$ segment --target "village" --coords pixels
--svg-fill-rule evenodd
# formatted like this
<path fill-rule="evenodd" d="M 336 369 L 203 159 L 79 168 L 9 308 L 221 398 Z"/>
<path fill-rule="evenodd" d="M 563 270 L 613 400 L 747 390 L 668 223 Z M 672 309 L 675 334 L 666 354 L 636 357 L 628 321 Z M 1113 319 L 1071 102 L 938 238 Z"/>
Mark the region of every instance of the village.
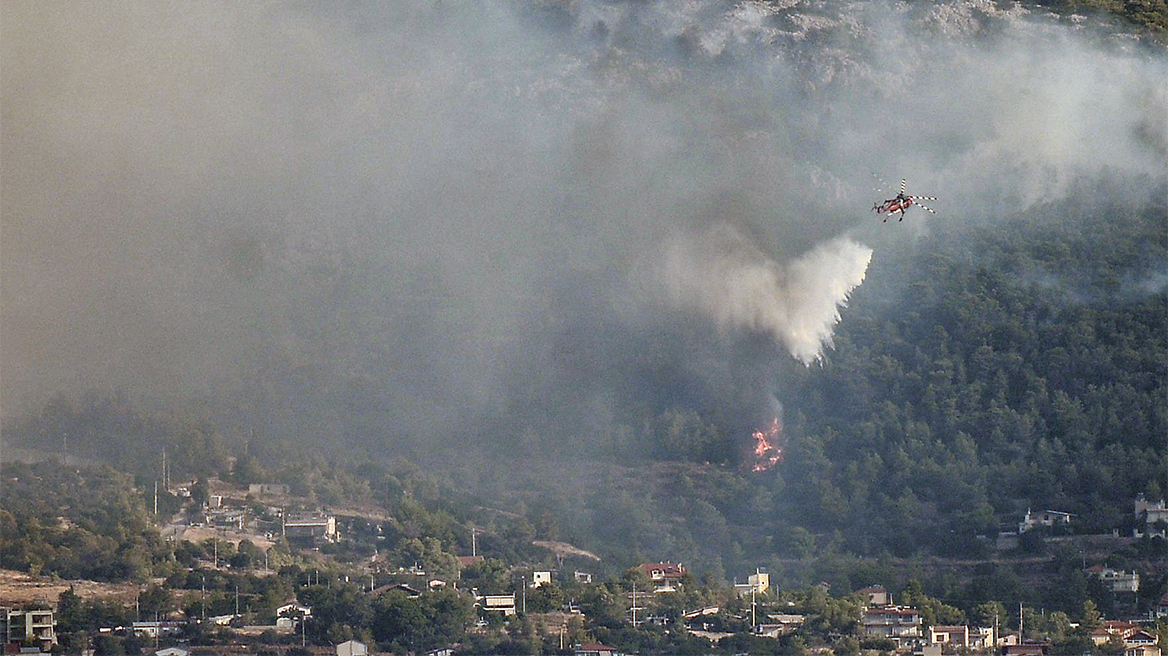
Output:
<path fill-rule="evenodd" d="M 640 631 L 679 636 L 714 649 L 746 637 L 808 653 L 1039 656 L 1067 653 L 1068 645 L 1079 646 L 1073 655 L 1161 656 L 1161 638 L 1168 615 L 1168 592 L 1143 613 L 1111 618 L 1085 607 L 1082 617 L 1046 613 L 1001 601 L 975 619 L 909 588 L 899 595 L 879 584 L 841 592 L 824 583 L 807 590 L 784 590 L 765 568 L 721 586 L 721 597 L 708 579 L 698 579 L 680 562 L 645 562 L 617 568 L 617 577 L 593 553 L 556 541 L 533 542 L 551 553 L 555 568 L 537 563 L 503 563 L 478 550 L 480 529 L 471 528 L 469 555 L 417 552 L 418 560 L 404 562 L 402 550 L 384 549 L 386 514 L 375 509 L 310 508 L 307 500 L 290 496 L 288 485 L 267 483 L 239 488 L 214 479 L 163 486 L 182 506 L 157 529 L 187 563 L 181 573 L 132 589 L 109 603 L 126 611 L 97 626 L 90 617 L 84 630 L 62 618 L 83 604 L 69 582 L 54 580 L 16 604 L 7 597 L 0 616 L 7 654 L 78 653 L 83 656 L 126 653 L 177 656 L 223 653 L 359 656 L 376 652 L 394 637 L 375 628 L 376 618 L 359 621 L 337 617 L 336 593 L 358 597 L 364 605 L 427 603 L 427 599 L 459 600 L 466 608 L 452 642 L 434 645 L 439 636 L 422 642 L 427 648 L 408 651 L 436 656 L 474 652 L 473 638 L 528 633 L 535 653 L 611 656 L 634 652 L 599 639 Z M 1014 529 L 992 538 L 1008 550 L 1038 533 L 1051 542 L 1068 539 L 1075 516 L 1054 510 L 1027 511 Z M 1083 562 L 1082 575 L 1119 600 L 1118 608 L 1133 609 L 1142 584 L 1140 572 Z M 1133 501 L 1134 539 L 1163 541 L 1168 512 L 1163 500 L 1149 501 L 1141 496 Z M 278 579 L 289 582 L 280 598 L 279 586 L 262 587 Z M 372 548 L 368 557 L 343 558 L 364 552 L 355 543 Z M 163 598 L 144 610 L 143 597 Z M 605 580 L 587 564 L 610 573 Z M 439 621 L 419 615 L 413 621 Z"/>

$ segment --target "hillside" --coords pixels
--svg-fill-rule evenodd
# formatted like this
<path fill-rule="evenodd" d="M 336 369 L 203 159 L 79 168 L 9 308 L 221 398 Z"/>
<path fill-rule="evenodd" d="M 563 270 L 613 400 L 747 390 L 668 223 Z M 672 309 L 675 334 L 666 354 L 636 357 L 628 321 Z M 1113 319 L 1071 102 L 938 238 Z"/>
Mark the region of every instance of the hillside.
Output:
<path fill-rule="evenodd" d="M 1031 507 L 1073 512 L 1078 533 L 1136 529 L 1131 500 L 1168 492 L 1166 191 L 1163 3 L 847 2 L 708 2 L 420 4 L 413 8 L 326 7 L 232 8 L 220 22 L 154 5 L 140 10 L 189 37 L 173 44 L 115 9 L 65 15 L 20 11 L 4 54 L 13 58 L 15 119 L 0 123 L 5 142 L 23 144 L 4 163 L 5 201 L 4 442 L 111 465 L 94 480 L 110 508 L 87 518 L 84 494 L 61 479 L 40 482 L 59 502 L 4 509 L 4 523 L 54 546 L 3 554 L 23 567 L 116 580 L 174 565 L 149 531 L 143 493 L 156 481 L 284 482 L 305 506 L 382 510 L 388 538 L 437 562 L 467 551 L 474 526 L 508 562 L 550 559 L 533 541 L 562 541 L 599 556 L 608 568 L 639 558 L 684 560 L 696 570 L 734 577 L 761 565 L 865 557 L 990 559 L 995 535 Z M 903 177 L 937 209 L 886 222 L 867 210 Z M 93 565 L 68 553 L 68 541 L 118 556 Z M 756 453 L 753 433 L 774 426 L 772 451 Z M 75 48 L 46 52 L 34 35 L 50 34 Z"/>

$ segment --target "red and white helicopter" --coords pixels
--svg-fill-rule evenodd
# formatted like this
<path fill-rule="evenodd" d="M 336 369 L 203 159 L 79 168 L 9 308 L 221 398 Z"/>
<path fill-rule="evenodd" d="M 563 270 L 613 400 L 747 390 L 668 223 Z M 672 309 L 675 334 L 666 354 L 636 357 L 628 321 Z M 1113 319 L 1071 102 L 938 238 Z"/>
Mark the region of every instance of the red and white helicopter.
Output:
<path fill-rule="evenodd" d="M 900 215 L 897 221 L 902 221 L 906 210 L 910 207 L 916 205 L 929 212 L 934 214 L 937 212 L 918 201 L 925 200 L 937 200 L 937 198 L 931 196 L 905 195 L 906 180 L 902 179 L 900 186 L 900 191 L 894 198 L 886 200 L 881 203 L 875 203 L 872 209 L 879 214 L 886 214 L 890 215 L 899 211 Z M 884 221 L 886 222 L 889 217 L 885 216 Z"/>

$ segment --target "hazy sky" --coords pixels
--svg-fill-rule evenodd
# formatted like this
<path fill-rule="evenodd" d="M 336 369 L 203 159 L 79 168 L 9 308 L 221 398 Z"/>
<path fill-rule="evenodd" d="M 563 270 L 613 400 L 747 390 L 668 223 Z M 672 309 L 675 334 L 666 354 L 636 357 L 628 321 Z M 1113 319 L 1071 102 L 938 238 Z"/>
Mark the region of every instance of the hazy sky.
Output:
<path fill-rule="evenodd" d="M 473 2 L 59 3 L 10 0 L 1 4 L 0 243 L 0 398 L 4 414 L 33 406 L 55 391 L 116 390 L 161 399 L 207 394 L 246 407 L 265 405 L 328 417 L 373 405 L 382 416 L 430 430 L 447 415 L 571 401 L 602 417 L 615 397 L 642 389 L 638 371 L 676 372 L 678 389 L 733 375 L 736 334 L 771 339 L 767 357 L 813 362 L 871 259 L 936 220 L 986 220 L 1065 194 L 1082 174 L 1165 181 L 1165 51 L 987 3 L 841 3 L 808 10 L 803 2 Z M 901 225 L 881 224 L 872 214 L 874 175 L 937 197 L 938 219 L 916 212 Z"/>

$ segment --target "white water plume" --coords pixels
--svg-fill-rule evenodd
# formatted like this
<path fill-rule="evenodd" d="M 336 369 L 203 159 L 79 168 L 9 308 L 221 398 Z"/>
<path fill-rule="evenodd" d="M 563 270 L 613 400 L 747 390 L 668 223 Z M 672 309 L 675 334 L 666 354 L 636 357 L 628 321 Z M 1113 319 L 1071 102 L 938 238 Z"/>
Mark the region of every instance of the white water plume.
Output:
<path fill-rule="evenodd" d="M 798 360 L 808 365 L 822 358 L 823 348 L 832 344 L 833 330 L 852 290 L 862 283 L 873 251 L 847 238 L 839 238 L 822 243 L 789 262 L 781 263 L 769 256 L 735 227 L 722 223 L 698 235 L 675 238 L 667 249 L 663 272 L 672 301 L 681 307 L 696 310 L 710 316 L 722 329 L 739 328 L 770 333 Z"/>

